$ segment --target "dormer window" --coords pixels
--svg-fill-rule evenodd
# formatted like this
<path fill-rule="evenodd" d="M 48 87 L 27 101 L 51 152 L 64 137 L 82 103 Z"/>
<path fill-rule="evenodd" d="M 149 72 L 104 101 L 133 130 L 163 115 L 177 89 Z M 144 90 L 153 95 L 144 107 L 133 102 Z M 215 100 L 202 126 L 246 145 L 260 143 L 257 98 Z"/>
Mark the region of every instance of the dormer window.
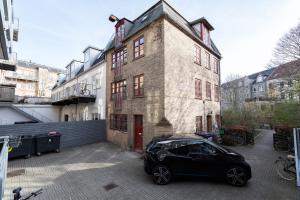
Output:
<path fill-rule="evenodd" d="M 263 80 L 263 76 L 261 75 L 260 74 L 257 78 L 256 82 L 262 82 Z"/>
<path fill-rule="evenodd" d="M 210 46 L 210 37 L 209 32 L 206 26 L 202 23 L 201 26 L 201 38 L 206 45 L 209 46 Z"/>
<path fill-rule="evenodd" d="M 116 45 L 120 45 L 122 42 L 124 38 L 125 32 L 125 28 L 124 21 L 122 20 L 120 21 L 116 24 Z"/>
<path fill-rule="evenodd" d="M 87 49 L 84 53 L 84 63 L 87 63 L 89 61 L 90 57 L 90 49 Z"/>

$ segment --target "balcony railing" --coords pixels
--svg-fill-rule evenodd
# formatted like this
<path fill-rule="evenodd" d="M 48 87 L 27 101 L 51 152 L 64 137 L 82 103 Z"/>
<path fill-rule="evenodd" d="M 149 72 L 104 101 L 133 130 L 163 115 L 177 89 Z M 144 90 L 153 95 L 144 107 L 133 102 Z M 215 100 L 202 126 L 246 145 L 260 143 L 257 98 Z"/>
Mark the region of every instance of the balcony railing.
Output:
<path fill-rule="evenodd" d="M 12 79 L 19 79 L 24 80 L 37 81 L 38 79 L 36 75 L 29 75 L 17 73 L 17 72 L 8 71 L 5 73 L 5 77 Z"/>
<path fill-rule="evenodd" d="M 95 101 L 96 95 L 96 86 L 91 84 L 78 83 L 70 87 L 68 87 L 59 92 L 52 94 L 52 100 L 53 102 L 68 101 L 73 101 L 69 103 L 80 103 L 79 99 L 85 99 L 89 101 Z"/>
<path fill-rule="evenodd" d="M 15 87 L 7 86 L 0 86 L 0 102 L 13 102 L 15 98 Z"/>

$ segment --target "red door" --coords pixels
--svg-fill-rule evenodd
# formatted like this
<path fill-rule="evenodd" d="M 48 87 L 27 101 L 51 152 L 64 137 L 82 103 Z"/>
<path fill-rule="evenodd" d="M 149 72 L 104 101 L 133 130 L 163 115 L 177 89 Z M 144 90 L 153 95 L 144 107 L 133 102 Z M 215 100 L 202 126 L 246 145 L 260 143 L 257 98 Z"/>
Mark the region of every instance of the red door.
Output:
<path fill-rule="evenodd" d="M 141 115 L 135 115 L 134 118 L 134 128 L 135 132 L 134 136 L 135 134 L 134 141 L 134 147 L 135 151 L 141 152 L 142 150 L 143 152 L 143 116 Z"/>

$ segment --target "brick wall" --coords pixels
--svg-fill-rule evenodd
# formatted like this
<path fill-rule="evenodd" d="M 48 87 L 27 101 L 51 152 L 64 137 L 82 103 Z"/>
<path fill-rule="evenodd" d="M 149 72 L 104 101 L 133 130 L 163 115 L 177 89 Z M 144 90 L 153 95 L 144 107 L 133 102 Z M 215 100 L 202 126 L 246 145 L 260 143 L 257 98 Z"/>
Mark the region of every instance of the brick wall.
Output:
<path fill-rule="evenodd" d="M 101 120 L 97 121 L 87 121 L 65 122 L 44 123 L 28 124 L 24 124 L 8 125 L 0 126 L 0 136 L 11 135 L 35 135 L 45 133 L 52 131 L 56 131 L 62 134 L 61 139 L 61 148 L 71 147 L 100 142 L 106 141 L 106 129 L 105 120 Z"/>

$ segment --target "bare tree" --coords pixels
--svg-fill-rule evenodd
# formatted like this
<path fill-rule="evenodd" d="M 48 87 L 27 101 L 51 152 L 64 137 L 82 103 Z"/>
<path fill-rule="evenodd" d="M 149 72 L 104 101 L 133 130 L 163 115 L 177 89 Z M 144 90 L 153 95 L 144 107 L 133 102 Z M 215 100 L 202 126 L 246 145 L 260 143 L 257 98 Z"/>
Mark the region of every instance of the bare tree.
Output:
<path fill-rule="evenodd" d="M 281 64 L 289 62 L 295 60 L 300 59 L 300 21 L 297 26 L 293 28 L 281 38 L 280 38 L 274 51 L 274 56 L 267 66 L 267 68 L 270 68 L 275 67 Z"/>

